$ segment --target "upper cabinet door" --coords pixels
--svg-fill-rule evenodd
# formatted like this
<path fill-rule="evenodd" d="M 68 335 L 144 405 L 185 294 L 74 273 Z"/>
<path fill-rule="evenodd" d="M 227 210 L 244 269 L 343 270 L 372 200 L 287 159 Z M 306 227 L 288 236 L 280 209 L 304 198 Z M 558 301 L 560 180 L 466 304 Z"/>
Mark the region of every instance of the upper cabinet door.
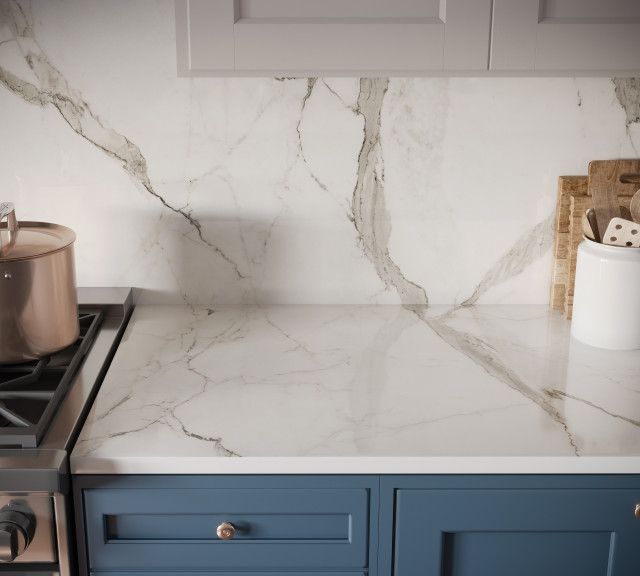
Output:
<path fill-rule="evenodd" d="M 413 75 L 442 71 L 488 71 L 491 18 L 491 0 L 176 0 L 176 10 L 179 74 L 184 75 L 216 75 L 221 76 L 264 75 Z"/>
<path fill-rule="evenodd" d="M 494 0 L 490 69 L 495 71 L 562 72 L 600 75 L 604 72 L 637 73 L 640 69 L 640 0 Z"/>

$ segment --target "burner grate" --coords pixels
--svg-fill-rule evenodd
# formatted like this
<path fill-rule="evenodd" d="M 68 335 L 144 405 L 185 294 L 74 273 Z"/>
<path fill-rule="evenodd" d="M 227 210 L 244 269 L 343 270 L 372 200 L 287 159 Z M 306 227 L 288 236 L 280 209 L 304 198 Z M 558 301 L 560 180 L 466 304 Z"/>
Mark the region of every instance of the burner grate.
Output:
<path fill-rule="evenodd" d="M 0 366 L 0 447 L 9 447 L 32 448 L 37 447 L 79 366 L 94 340 L 102 319 L 102 310 L 80 308 L 79 314 L 80 335 L 77 341 L 68 348 L 36 361 L 23 364 Z"/>

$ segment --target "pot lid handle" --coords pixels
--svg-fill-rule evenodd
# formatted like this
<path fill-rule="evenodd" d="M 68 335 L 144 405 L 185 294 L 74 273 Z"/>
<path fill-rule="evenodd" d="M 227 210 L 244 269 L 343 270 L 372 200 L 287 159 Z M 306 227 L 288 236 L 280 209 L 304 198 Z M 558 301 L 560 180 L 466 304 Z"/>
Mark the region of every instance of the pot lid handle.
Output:
<path fill-rule="evenodd" d="M 17 240 L 18 230 L 19 229 L 17 219 L 15 213 L 15 208 L 13 203 L 7 202 L 0 202 L 0 224 L 6 217 L 7 221 L 7 227 L 9 236 L 9 240 L 7 244 L 3 246 L 1 234 L 0 236 L 0 256 L 6 256 L 11 249 L 15 244 Z"/>

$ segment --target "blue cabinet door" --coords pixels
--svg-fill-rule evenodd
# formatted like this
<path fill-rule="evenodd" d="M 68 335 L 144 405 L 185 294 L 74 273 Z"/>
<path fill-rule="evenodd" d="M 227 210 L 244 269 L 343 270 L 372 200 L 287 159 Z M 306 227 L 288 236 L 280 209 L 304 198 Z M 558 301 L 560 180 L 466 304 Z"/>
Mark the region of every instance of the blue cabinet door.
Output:
<path fill-rule="evenodd" d="M 87 555 L 86 570 L 92 573 L 168 571 L 249 572 L 331 572 L 362 574 L 370 567 L 370 536 L 377 533 L 377 479 L 362 477 L 211 477 L 157 477 L 81 479 L 79 493 L 82 504 Z M 216 528 L 230 522 L 235 532 L 231 540 L 220 539 Z"/>
<path fill-rule="evenodd" d="M 576 485 L 558 483 L 558 479 L 525 480 L 521 478 L 511 482 L 498 479 L 493 486 L 472 487 L 485 482 L 468 478 L 464 481 L 458 478 L 452 487 L 434 484 L 434 479 L 426 480 L 427 487 L 421 487 L 419 480 L 408 486 L 402 481 L 392 489 L 395 509 L 395 528 L 393 558 L 394 576 L 637 576 L 640 572 L 640 520 L 635 515 L 635 507 L 640 501 L 640 481 L 635 487 L 604 488 L 582 480 Z"/>

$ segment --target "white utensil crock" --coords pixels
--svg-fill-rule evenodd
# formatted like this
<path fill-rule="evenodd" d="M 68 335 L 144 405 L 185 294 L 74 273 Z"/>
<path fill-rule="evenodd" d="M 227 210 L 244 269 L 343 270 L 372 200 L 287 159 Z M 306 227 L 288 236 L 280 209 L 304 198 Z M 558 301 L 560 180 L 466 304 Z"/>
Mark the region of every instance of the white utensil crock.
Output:
<path fill-rule="evenodd" d="M 615 350 L 625 350 L 640 349 L 640 248 L 620 247 L 604 245 L 584 238 L 578 248 L 571 332 L 574 338 L 591 346 Z"/>

